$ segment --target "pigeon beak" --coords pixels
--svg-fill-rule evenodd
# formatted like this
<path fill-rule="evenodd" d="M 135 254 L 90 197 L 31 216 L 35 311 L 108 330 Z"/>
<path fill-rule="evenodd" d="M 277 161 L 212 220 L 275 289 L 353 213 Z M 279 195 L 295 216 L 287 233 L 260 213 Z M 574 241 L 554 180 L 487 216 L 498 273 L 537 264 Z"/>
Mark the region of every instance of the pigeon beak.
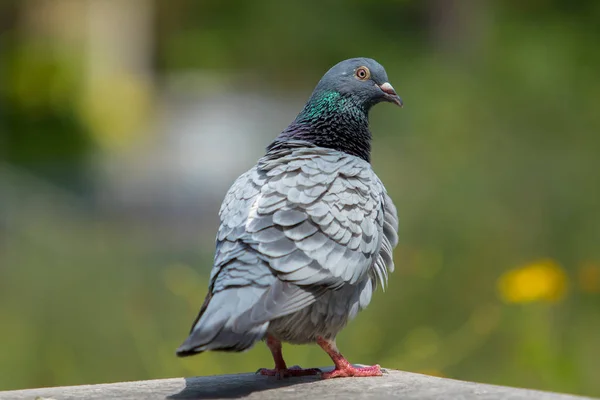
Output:
<path fill-rule="evenodd" d="M 403 107 L 403 102 L 401 98 L 399 97 L 391 84 L 387 82 L 377 86 L 384 92 L 384 99 L 389 102 L 391 102 L 401 107 Z"/>

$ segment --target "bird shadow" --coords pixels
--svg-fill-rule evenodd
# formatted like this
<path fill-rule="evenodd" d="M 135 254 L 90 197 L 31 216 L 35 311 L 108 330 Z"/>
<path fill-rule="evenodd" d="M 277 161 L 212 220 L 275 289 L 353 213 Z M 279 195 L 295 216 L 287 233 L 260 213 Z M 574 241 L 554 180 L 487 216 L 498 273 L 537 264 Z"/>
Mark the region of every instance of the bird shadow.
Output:
<path fill-rule="evenodd" d="M 185 388 L 180 392 L 167 397 L 167 399 L 179 400 L 202 399 L 233 398 L 239 398 L 247 396 L 252 393 L 318 381 L 321 379 L 317 376 L 291 377 L 279 380 L 272 377 L 246 373 L 246 374 L 227 375 L 185 378 Z M 322 370 L 328 370 L 327 367 Z"/>

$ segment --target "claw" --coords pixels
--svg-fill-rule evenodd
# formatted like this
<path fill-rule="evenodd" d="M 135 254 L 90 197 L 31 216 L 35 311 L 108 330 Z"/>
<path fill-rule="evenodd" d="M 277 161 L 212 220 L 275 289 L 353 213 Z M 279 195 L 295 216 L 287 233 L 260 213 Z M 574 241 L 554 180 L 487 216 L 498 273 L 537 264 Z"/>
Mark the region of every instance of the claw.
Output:
<path fill-rule="evenodd" d="M 321 374 L 322 379 L 328 379 L 342 377 L 365 377 L 382 376 L 383 372 L 379 365 L 370 366 L 366 367 L 355 367 L 351 365 L 341 367 L 337 367 L 332 371 Z"/>

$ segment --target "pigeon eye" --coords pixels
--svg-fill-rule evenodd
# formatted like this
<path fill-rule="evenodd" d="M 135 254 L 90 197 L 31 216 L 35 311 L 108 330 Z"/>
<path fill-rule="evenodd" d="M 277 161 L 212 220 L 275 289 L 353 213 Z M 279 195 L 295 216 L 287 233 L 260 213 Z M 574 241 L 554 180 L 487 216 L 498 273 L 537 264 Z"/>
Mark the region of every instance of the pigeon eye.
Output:
<path fill-rule="evenodd" d="M 355 76 L 360 80 L 366 80 L 370 78 L 370 71 L 367 67 L 361 66 L 355 71 Z"/>

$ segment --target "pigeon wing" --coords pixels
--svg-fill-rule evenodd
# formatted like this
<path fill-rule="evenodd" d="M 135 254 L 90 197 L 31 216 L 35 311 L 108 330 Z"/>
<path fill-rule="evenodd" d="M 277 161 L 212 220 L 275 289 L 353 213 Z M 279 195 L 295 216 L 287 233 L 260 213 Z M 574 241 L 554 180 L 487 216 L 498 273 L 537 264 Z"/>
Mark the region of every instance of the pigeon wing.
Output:
<path fill-rule="evenodd" d="M 295 312 L 311 304 L 328 290 L 335 290 L 346 284 L 356 284 L 368 275 L 384 286 L 389 271 L 393 271 L 392 250 L 397 242 L 397 221 L 396 210 L 381 182 L 372 170 L 370 164 L 356 157 L 328 149 L 304 147 L 261 160 L 257 167 L 238 178 L 226 196 L 220 211 L 221 225 L 217 237 L 217 248 L 211 279 L 212 291 L 218 291 L 233 286 L 263 286 L 266 290 L 260 299 L 238 321 L 239 326 L 249 326 Z"/>
<path fill-rule="evenodd" d="M 302 148 L 274 160 L 260 164 L 260 171 L 267 178 L 250 210 L 246 227 L 252 247 L 265 259 L 280 281 L 299 287 L 294 295 L 299 296 L 308 292 L 313 294 L 324 288 L 330 290 L 339 288 L 345 284 L 356 284 L 368 274 L 383 285 L 387 280 L 388 271 L 393 271 L 392 249 L 396 245 L 398 224 L 396 210 L 384 187 L 367 162 L 355 157 L 331 150 L 319 148 Z M 288 301 L 284 301 L 286 314 L 306 306 L 293 307 L 295 296 L 289 296 Z M 280 315 L 270 311 L 254 321 Z"/>

